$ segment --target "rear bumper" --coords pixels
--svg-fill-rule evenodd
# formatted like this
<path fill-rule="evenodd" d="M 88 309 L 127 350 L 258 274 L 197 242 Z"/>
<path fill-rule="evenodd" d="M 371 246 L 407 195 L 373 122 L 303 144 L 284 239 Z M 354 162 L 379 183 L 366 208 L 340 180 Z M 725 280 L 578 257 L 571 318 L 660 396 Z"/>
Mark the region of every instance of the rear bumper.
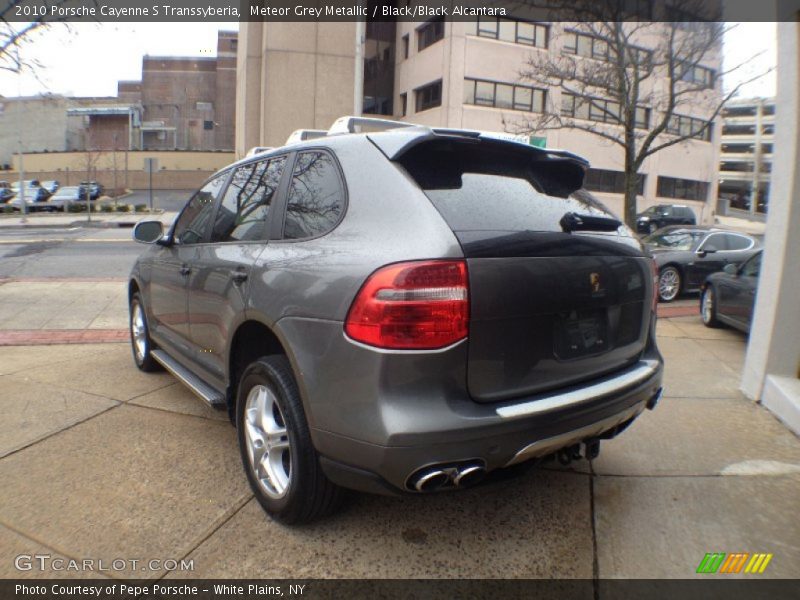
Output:
<path fill-rule="evenodd" d="M 526 461 L 590 439 L 613 437 L 647 408 L 653 408 L 660 397 L 663 365 L 660 360 L 642 361 L 631 368 L 598 381 L 557 394 L 534 397 L 512 403 L 478 407 L 483 415 L 474 414 L 465 437 L 463 416 L 454 412 L 449 422 L 440 422 L 435 431 L 428 431 L 414 443 L 401 446 L 392 446 L 370 443 L 314 429 L 315 444 L 322 457 L 323 469 L 331 480 L 343 486 L 373 493 L 396 493 L 409 490 L 408 480 L 413 473 L 424 466 L 470 461 L 482 462 L 488 471 Z"/>

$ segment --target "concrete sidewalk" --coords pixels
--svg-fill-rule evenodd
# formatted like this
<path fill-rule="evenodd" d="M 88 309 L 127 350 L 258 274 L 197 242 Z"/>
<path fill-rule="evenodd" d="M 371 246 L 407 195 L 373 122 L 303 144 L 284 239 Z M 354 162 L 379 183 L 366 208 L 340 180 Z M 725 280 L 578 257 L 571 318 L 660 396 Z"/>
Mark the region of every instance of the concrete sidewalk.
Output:
<path fill-rule="evenodd" d="M 20 214 L 8 215 L 0 215 L 0 231 L 7 229 L 45 228 L 49 227 L 60 228 L 71 226 L 114 227 L 131 227 L 141 220 L 159 220 L 166 225 L 171 225 L 178 213 L 174 211 L 167 211 L 151 215 L 147 213 L 114 213 L 92 212 L 91 221 L 88 221 L 85 214 L 77 213 L 29 213 L 23 218 Z"/>
<path fill-rule="evenodd" d="M 0 577 L 76 576 L 66 572 L 15 571 L 13 556 L 40 553 L 78 559 L 188 559 L 194 561 L 192 572 L 142 571 L 132 567 L 104 574 L 116 577 L 438 577 L 691 578 L 706 552 L 767 552 L 775 554 L 763 577 L 800 577 L 800 525 L 796 507 L 800 491 L 800 441 L 760 406 L 744 399 L 738 390 L 746 337 L 732 330 L 707 330 L 694 315 L 658 321 L 659 344 L 666 360 L 665 397 L 655 411 L 646 413 L 617 439 L 603 443 L 599 459 L 563 467 L 551 463 L 521 477 L 457 493 L 420 497 L 388 498 L 353 494 L 341 515 L 301 528 L 285 528 L 268 519 L 251 495 L 240 464 L 235 433 L 223 413 L 211 410 L 167 374 L 143 374 L 133 366 L 128 343 L 0 347 L 0 458 Z M 80 312 L 92 290 L 63 283 L 53 297 L 69 295 L 71 308 L 60 317 L 29 321 L 30 326 L 53 327 L 75 312 L 75 333 L 107 325 L 125 330 L 123 282 L 93 282 L 103 310 Z M 13 296 L 24 303 L 26 281 L 0 285 L 0 308 Z M 51 295 L 42 285 L 30 288 L 43 298 Z M 14 317 L 6 313 L 0 328 L 13 326 Z"/>

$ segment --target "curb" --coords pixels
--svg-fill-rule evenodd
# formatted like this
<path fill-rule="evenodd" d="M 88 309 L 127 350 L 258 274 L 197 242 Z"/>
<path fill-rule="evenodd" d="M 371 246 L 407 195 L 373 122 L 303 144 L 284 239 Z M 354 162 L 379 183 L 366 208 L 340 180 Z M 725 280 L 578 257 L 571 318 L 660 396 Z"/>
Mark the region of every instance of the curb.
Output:
<path fill-rule="evenodd" d="M 126 342 L 130 339 L 128 329 L 103 329 L 81 330 L 43 330 L 12 330 L 0 331 L 0 347 L 18 346 L 52 345 L 75 344 L 113 343 Z"/>
<path fill-rule="evenodd" d="M 699 306 L 695 305 L 687 306 L 667 306 L 659 304 L 657 311 L 657 316 L 660 318 L 669 318 L 691 316 L 699 316 Z"/>

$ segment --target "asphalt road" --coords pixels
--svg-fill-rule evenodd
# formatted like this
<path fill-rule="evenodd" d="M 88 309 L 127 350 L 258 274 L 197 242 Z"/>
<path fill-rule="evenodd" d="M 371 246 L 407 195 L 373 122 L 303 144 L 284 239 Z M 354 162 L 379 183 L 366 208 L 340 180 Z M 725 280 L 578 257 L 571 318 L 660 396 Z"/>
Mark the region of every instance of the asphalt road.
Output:
<path fill-rule="evenodd" d="M 32 278 L 36 277 L 59 278 L 104 277 L 127 277 L 135 260 L 146 248 L 131 239 L 131 229 L 123 228 L 110 229 L 75 227 L 53 228 L 31 228 L 0 231 L 0 278 Z"/>

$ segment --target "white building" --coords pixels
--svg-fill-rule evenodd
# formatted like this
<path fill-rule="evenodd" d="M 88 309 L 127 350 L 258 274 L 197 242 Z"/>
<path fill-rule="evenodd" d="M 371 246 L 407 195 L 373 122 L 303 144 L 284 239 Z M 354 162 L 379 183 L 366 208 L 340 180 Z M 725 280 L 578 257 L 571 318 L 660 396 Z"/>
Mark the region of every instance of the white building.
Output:
<path fill-rule="evenodd" d="M 520 81 L 520 71 L 532 54 L 570 55 L 585 61 L 609 60 L 599 41 L 575 32 L 576 24 L 535 22 L 518 19 L 481 18 L 474 22 L 430 21 L 426 22 L 366 23 L 366 42 L 357 48 L 355 23 L 326 23 L 249 22 L 241 24 L 237 88 L 237 154 L 243 156 L 249 147 L 281 145 L 293 130 L 302 128 L 327 129 L 338 115 L 354 114 L 354 107 L 362 106 L 365 113 L 434 126 L 498 132 L 509 131 L 508 123 L 532 113 L 550 112 L 564 115 L 570 100 L 559 88 L 550 88 L 535 81 Z M 655 203 L 679 203 L 692 207 L 699 222 L 711 222 L 716 202 L 719 158 L 718 123 L 714 123 L 702 135 L 649 156 L 643 164 L 639 211 Z M 623 214 L 622 177 L 624 158 L 622 147 L 583 131 L 563 129 L 535 134 L 533 142 L 574 151 L 586 157 L 593 166 L 586 183 L 616 214 Z M 712 48 L 702 64 L 687 72 L 687 81 L 700 85 L 662 136 L 689 131 L 709 121 L 721 98 L 721 48 Z M 603 127 L 618 128 L 586 105 L 572 108 L 571 118 L 603 122 Z M 641 131 L 651 128 L 660 114 L 654 106 L 641 106 Z M 644 53 L 657 35 L 658 23 L 640 40 Z M 666 78 L 657 75 L 646 83 L 658 93 Z"/>
<path fill-rule="evenodd" d="M 719 212 L 723 214 L 753 218 L 764 218 L 768 207 L 775 134 L 775 98 L 748 98 L 729 100 L 722 112 L 722 125 L 720 137 Z"/>

